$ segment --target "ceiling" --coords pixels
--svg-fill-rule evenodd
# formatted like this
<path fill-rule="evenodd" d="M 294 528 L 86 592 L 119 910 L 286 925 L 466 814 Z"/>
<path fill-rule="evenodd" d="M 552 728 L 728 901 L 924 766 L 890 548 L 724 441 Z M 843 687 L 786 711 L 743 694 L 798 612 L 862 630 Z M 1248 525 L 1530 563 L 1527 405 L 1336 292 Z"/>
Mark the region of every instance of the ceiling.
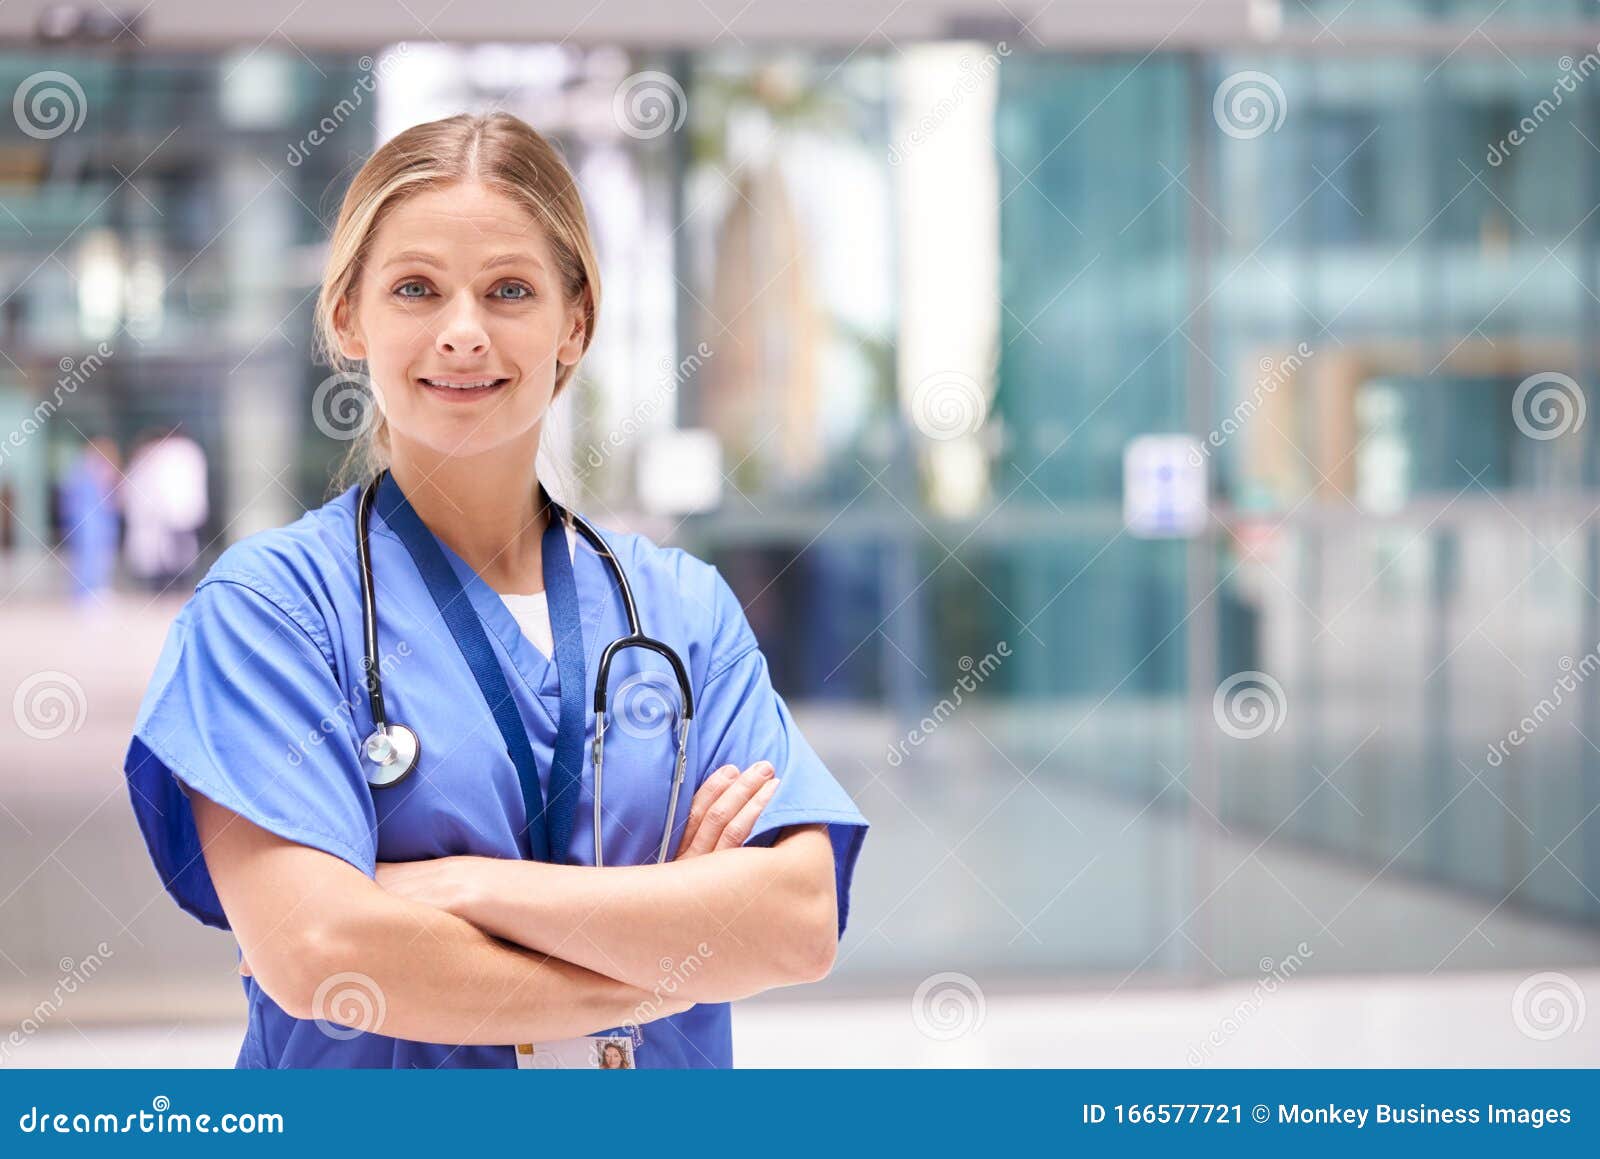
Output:
<path fill-rule="evenodd" d="M 1593 46 L 1600 24 L 1508 29 L 1504 25 L 1434 24 L 1419 27 L 1362 25 L 1359 3 L 1336 9 L 1321 23 L 1300 0 L 574 0 L 570 3 L 516 3 L 504 0 L 259 0 L 247 4 L 200 0 L 97 0 L 68 4 L 40 0 L 10 0 L 0 5 L 0 42 L 21 46 L 50 38 L 108 41 L 120 35 L 122 46 L 175 49 L 252 46 L 273 40 L 306 50 L 360 50 L 403 40 L 561 42 L 671 48 L 783 44 L 876 48 L 955 37 L 1007 42 L 1013 50 L 1095 48 L 1136 50 L 1241 47 L 1272 43 L 1307 51 L 1336 52 L 1355 45 L 1433 46 L 1444 52 L 1493 51 L 1552 44 Z"/>

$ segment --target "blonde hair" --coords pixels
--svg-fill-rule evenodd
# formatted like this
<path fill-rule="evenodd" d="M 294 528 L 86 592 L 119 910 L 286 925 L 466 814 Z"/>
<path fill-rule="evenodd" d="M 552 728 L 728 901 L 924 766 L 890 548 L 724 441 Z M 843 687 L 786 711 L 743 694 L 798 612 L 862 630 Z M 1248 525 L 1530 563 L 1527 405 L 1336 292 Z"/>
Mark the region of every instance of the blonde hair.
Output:
<path fill-rule="evenodd" d="M 583 353 L 592 343 L 600 302 L 599 267 L 576 182 L 561 155 L 545 138 L 517 116 L 500 111 L 479 115 L 461 114 L 413 126 L 386 142 L 366 161 L 346 191 L 332 237 L 314 317 L 314 344 L 320 359 L 340 373 L 357 376 L 360 360 L 348 359 L 339 351 L 334 313 L 342 300 L 353 311 L 354 296 L 377 230 L 386 215 L 409 196 L 461 182 L 477 181 L 522 205 L 545 231 L 568 306 L 581 304 L 584 316 Z M 352 443 L 331 484 L 335 491 L 370 478 L 388 464 L 388 431 L 381 411 L 371 399 L 372 421 Z M 557 363 L 554 395 L 558 397 L 576 371 L 577 363 Z"/>

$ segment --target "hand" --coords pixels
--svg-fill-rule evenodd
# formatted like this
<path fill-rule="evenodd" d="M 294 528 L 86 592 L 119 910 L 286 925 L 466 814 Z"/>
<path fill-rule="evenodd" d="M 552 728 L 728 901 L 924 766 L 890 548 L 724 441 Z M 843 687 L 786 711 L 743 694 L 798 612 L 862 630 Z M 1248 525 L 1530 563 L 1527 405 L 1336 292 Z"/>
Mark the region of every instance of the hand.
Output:
<path fill-rule="evenodd" d="M 702 783 L 691 803 L 691 810 L 674 860 L 742 845 L 781 782 L 770 762 L 760 761 L 741 773 L 735 765 L 721 766 Z M 447 857 L 413 862 L 378 862 L 375 873 L 376 882 L 388 891 L 463 916 L 468 901 L 462 864 L 470 858 Z M 243 977 L 252 974 L 247 961 L 241 960 L 238 971 Z"/>
<path fill-rule="evenodd" d="M 374 880 L 388 892 L 464 917 L 469 901 L 469 872 L 466 863 L 475 859 L 463 856 L 449 856 L 438 858 L 405 862 L 377 862 Z"/>
<path fill-rule="evenodd" d="M 771 763 L 761 760 L 742 772 L 734 765 L 725 765 L 707 777 L 694 795 L 688 819 L 674 860 L 740 846 L 748 837 L 757 819 L 775 793 L 780 782 Z"/>

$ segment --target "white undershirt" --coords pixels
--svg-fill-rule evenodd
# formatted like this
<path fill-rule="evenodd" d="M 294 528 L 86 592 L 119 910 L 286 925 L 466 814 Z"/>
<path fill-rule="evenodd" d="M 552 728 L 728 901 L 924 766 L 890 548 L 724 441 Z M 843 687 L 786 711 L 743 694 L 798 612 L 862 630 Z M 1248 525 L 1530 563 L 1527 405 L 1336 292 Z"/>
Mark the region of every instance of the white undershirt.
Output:
<path fill-rule="evenodd" d="M 536 593 L 524 594 L 500 593 L 501 597 L 526 637 L 547 659 L 553 659 L 553 636 L 549 618 L 546 592 L 542 590 Z M 576 531 L 570 524 L 566 528 L 569 552 L 575 558 Z"/>

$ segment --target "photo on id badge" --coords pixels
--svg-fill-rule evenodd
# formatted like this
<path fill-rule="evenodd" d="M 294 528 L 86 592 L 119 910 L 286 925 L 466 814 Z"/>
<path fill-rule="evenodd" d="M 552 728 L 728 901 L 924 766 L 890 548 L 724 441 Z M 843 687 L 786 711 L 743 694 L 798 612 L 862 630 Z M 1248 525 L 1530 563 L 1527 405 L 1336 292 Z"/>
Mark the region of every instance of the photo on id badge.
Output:
<path fill-rule="evenodd" d="M 536 1043 L 520 1043 L 516 1045 L 518 1069 L 634 1069 L 633 1040 L 628 1036 L 586 1036 L 570 1039 Z"/>

